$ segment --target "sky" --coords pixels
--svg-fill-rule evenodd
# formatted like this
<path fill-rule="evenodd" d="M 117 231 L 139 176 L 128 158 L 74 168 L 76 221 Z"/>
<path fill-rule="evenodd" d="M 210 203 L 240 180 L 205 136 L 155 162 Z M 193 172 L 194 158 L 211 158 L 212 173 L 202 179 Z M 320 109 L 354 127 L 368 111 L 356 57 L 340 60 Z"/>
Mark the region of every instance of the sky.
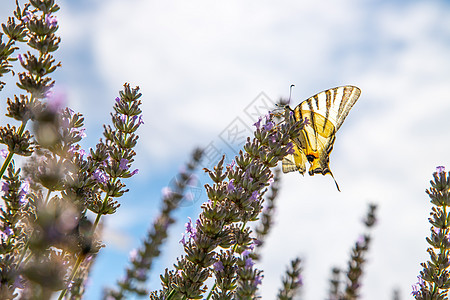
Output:
<path fill-rule="evenodd" d="M 431 206 L 426 191 L 436 166 L 443 165 L 450 171 L 450 120 L 450 3 L 446 1 L 374 1 L 340 0 L 323 2 L 315 1 L 214 1 L 84 0 L 80 1 L 59 1 L 62 10 L 56 13 L 62 42 L 56 57 L 63 65 L 55 74 L 56 87 L 66 92 L 69 106 L 85 115 L 87 137 L 82 146 L 91 148 L 101 136 L 102 124 L 110 122 L 110 112 L 115 98 L 125 82 L 141 87 L 144 124 L 139 130 L 140 137 L 135 165 L 141 172 L 127 182 L 130 192 L 120 199 L 121 206 L 116 214 L 105 218 L 105 245 L 94 267 L 85 299 L 98 299 L 103 286 L 110 286 L 121 277 L 130 252 L 144 236 L 160 206 L 161 189 L 168 185 L 189 157 L 194 147 L 213 145 L 230 159 L 237 147 L 228 147 L 224 140 L 231 127 L 238 125 L 249 130 L 254 122 L 254 109 L 262 104 L 289 97 L 289 85 L 294 84 L 291 107 L 323 90 L 347 84 L 358 86 L 363 93 L 337 134 L 329 165 L 342 190 L 339 194 L 330 176 L 302 176 L 296 172 L 283 175 L 274 226 L 262 252 L 263 260 L 256 266 L 265 271 L 261 292 L 262 299 L 273 299 L 281 285 L 281 277 L 290 260 L 296 256 L 302 257 L 304 285 L 301 299 L 326 299 L 332 266 L 345 268 L 352 246 L 364 229 L 361 222 L 369 203 L 378 203 L 378 222 L 374 231 L 361 291 L 363 300 L 392 299 L 393 289 L 398 287 L 402 299 L 407 299 L 421 269 L 420 264 L 428 259 L 426 237 L 431 226 L 427 221 Z M 170 230 L 170 237 L 153 269 L 149 287 L 159 288 L 159 274 L 167 267 L 171 268 L 183 249 L 178 242 L 188 217 L 196 218 L 207 196 L 203 195 L 176 211 L 177 222 Z M 6 20 L 14 1 L 0 0 L 2 23 Z M 2 100 L 14 92 L 12 84 L 4 89 Z M 199 171 L 199 186 L 206 182 L 206 177 Z"/>

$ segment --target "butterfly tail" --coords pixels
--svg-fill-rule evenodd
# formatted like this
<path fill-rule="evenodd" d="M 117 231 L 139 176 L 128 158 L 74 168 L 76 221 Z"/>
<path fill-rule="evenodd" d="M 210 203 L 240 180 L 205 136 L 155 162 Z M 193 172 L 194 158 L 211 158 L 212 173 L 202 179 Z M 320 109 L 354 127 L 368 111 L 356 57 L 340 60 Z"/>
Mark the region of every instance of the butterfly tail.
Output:
<path fill-rule="evenodd" d="M 331 171 L 329 171 L 329 173 L 332 177 L 336 185 L 338 191 L 341 192 L 338 184 L 333 175 Z"/>

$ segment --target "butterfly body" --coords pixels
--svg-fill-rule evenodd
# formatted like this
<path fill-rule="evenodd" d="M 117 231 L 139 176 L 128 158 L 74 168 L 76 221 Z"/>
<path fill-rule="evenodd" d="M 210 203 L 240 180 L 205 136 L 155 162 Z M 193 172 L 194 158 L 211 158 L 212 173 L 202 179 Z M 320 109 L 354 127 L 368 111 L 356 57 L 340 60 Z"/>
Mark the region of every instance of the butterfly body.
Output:
<path fill-rule="evenodd" d="M 283 160 L 282 165 L 282 169 L 284 173 L 299 171 L 302 175 L 306 170 L 306 162 L 308 161 L 310 165 L 308 173 L 312 176 L 315 174 L 329 174 L 333 176 L 329 167 L 329 156 L 333 148 L 336 133 L 339 129 L 352 107 L 358 99 L 361 92 L 359 88 L 352 86 L 343 86 L 327 90 L 313 96 L 302 102 L 292 110 L 288 105 L 285 109 L 290 111 L 293 115 L 296 121 L 303 122 L 303 128 L 299 136 L 292 141 L 294 150 L 292 154 L 287 155 Z"/>

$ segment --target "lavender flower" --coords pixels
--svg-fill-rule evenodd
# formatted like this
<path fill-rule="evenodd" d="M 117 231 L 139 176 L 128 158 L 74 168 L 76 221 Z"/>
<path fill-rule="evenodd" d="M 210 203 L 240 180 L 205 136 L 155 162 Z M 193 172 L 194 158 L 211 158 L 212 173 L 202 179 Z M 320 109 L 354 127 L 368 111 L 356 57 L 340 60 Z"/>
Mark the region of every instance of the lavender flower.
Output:
<path fill-rule="evenodd" d="M 26 203 L 26 199 L 25 199 L 30 190 L 30 185 L 28 181 L 24 181 L 21 186 L 21 188 L 19 194 L 19 202 L 22 206 L 23 205 Z"/>
<path fill-rule="evenodd" d="M 1 183 L 2 185 L 1 190 L 3 193 L 7 193 L 9 190 L 9 183 L 7 182 L 3 182 Z"/>
<path fill-rule="evenodd" d="M 253 258 L 249 258 L 245 259 L 245 267 L 249 268 L 253 267 L 254 263 L 252 259 Z"/>
<path fill-rule="evenodd" d="M 288 147 L 287 152 L 289 154 L 293 154 L 295 153 L 294 144 L 291 142 L 290 141 L 287 145 L 287 149 Z"/>
<path fill-rule="evenodd" d="M 263 126 L 263 129 L 266 131 L 270 131 L 273 127 L 274 129 L 274 123 L 272 121 L 268 121 L 270 122 L 266 122 Z"/>
<path fill-rule="evenodd" d="M 222 271 L 224 270 L 224 266 L 222 262 L 220 261 L 218 261 L 214 263 L 213 266 L 215 271 L 218 272 Z"/>
<path fill-rule="evenodd" d="M 309 119 L 307 118 L 309 117 L 305 117 L 303 121 L 304 126 L 306 126 L 311 125 L 311 123 Z"/>
<path fill-rule="evenodd" d="M 137 120 L 139 121 L 137 122 L 139 125 L 144 124 L 143 118 L 142 115 L 136 116 L 138 115 L 132 117 L 132 122 L 135 123 L 136 121 Z"/>
<path fill-rule="evenodd" d="M 103 171 L 99 169 L 98 169 L 94 171 L 93 175 L 94 179 L 101 183 L 105 184 L 106 183 L 108 179 L 108 175 Z"/>
<path fill-rule="evenodd" d="M 249 199 L 249 200 L 253 201 L 257 201 L 259 196 L 259 192 L 258 191 L 254 191 Z"/>
<path fill-rule="evenodd" d="M 286 271 L 283 277 L 282 282 L 282 288 L 279 289 L 278 295 L 278 299 L 283 300 L 293 299 L 300 291 L 300 289 L 303 284 L 303 280 L 301 272 L 302 271 L 301 266 L 301 261 L 299 258 L 295 258 L 291 263 L 289 267 Z"/>
<path fill-rule="evenodd" d="M 431 187 L 425 191 L 429 196 L 433 205 L 429 220 L 431 224 L 431 236 L 426 238 L 427 241 L 430 246 L 427 250 L 431 258 L 425 263 L 420 263 L 423 268 L 418 277 L 418 281 L 413 287 L 412 293 L 415 299 L 425 300 L 426 299 L 443 299 L 447 297 L 448 291 L 448 272 L 450 257 L 449 249 L 450 245 L 449 237 L 450 233 L 450 225 L 448 222 L 448 208 L 449 204 L 448 196 L 448 192 L 450 188 L 450 176 L 446 173 L 444 166 L 439 166 L 433 174 L 434 180 L 431 181 Z"/>
<path fill-rule="evenodd" d="M 2 158 L 6 159 L 9 153 L 10 152 L 6 149 L 1 149 L 0 152 L 0 157 L 4 157 Z"/>
<path fill-rule="evenodd" d="M 262 118 L 260 117 L 259 117 L 257 122 L 253 124 L 257 129 L 260 129 L 261 125 Z"/>
<path fill-rule="evenodd" d="M 45 18 L 45 22 L 51 27 L 53 27 L 57 25 L 57 20 L 55 16 L 51 16 L 50 14 L 47 14 Z"/>
<path fill-rule="evenodd" d="M 233 180 L 230 180 L 227 187 L 227 191 L 230 192 L 234 192 L 236 190 L 233 183 Z"/>
<path fill-rule="evenodd" d="M 124 158 L 123 158 L 120 160 L 119 167 L 122 170 L 126 170 L 130 167 L 128 167 L 129 160 Z"/>

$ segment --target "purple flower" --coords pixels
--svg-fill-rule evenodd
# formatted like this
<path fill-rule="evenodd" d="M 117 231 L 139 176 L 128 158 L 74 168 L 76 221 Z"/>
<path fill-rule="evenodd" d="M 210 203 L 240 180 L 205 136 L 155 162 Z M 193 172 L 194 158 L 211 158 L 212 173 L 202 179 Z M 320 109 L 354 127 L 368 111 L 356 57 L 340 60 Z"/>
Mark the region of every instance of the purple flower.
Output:
<path fill-rule="evenodd" d="M 0 156 L 4 158 L 5 159 L 6 159 L 9 153 L 10 152 L 6 149 L 1 149 L 0 152 Z"/>
<path fill-rule="evenodd" d="M 263 282 L 262 281 L 263 276 L 262 276 L 258 274 L 258 275 L 255 276 L 254 283 L 255 286 L 259 285 Z"/>
<path fill-rule="evenodd" d="M 24 62 L 21 54 L 18 54 L 18 59 L 19 61 L 23 66 Z"/>
<path fill-rule="evenodd" d="M 56 17 L 52 16 L 49 13 L 47 16 L 46 14 L 45 21 L 48 25 L 49 24 L 50 27 L 52 27 L 57 25 L 57 21 Z"/>
<path fill-rule="evenodd" d="M 83 138 L 85 138 L 87 136 L 85 132 L 86 129 L 84 128 L 79 129 L 75 128 L 71 128 L 70 131 L 70 132 L 76 134 L 74 135 Z M 69 125 L 68 121 L 70 120 L 63 119 L 63 126 L 67 128 Z"/>
<path fill-rule="evenodd" d="M 119 103 L 120 102 L 120 98 L 118 97 L 115 98 L 116 103 Z"/>
<path fill-rule="evenodd" d="M 287 153 L 290 154 L 294 154 L 295 152 L 294 146 L 292 142 L 288 142 L 286 146 L 287 148 Z"/>
<path fill-rule="evenodd" d="M 445 172 L 445 166 L 438 166 L 437 168 L 436 166 L 436 171 L 437 173 L 441 173 Z"/>
<path fill-rule="evenodd" d="M 274 123 L 271 121 L 267 122 L 264 126 L 263 124 L 263 129 L 267 131 L 269 131 L 274 127 Z"/>
<path fill-rule="evenodd" d="M 234 165 L 235 167 L 235 162 L 233 159 L 230 164 L 227 165 L 227 168 L 232 169 L 233 169 Z"/>
<path fill-rule="evenodd" d="M 26 199 L 26 195 L 29 193 L 30 185 L 28 181 L 24 181 L 21 186 L 21 188 L 19 194 L 19 202 L 22 206 L 23 205 L 27 202 Z"/>
<path fill-rule="evenodd" d="M 188 233 L 193 233 L 195 232 L 195 228 L 192 225 L 192 220 L 189 216 L 188 218 L 189 220 L 185 225 L 187 234 Z"/>
<path fill-rule="evenodd" d="M 256 201 L 258 200 L 256 199 L 260 196 L 259 195 L 258 191 L 254 191 L 253 193 L 252 191 L 252 194 L 249 200 Z"/>
<path fill-rule="evenodd" d="M 414 296 L 418 296 L 420 293 L 420 288 L 419 288 L 418 284 L 414 284 L 413 286 L 412 284 L 412 290 L 411 294 Z"/>
<path fill-rule="evenodd" d="M 106 183 L 107 179 L 108 179 L 107 176 L 102 170 L 98 169 L 94 171 L 93 175 L 94 179 L 101 183 Z"/>
<path fill-rule="evenodd" d="M 250 251 L 246 250 L 245 250 L 240 254 L 244 257 L 248 257 L 250 253 Z"/>
<path fill-rule="evenodd" d="M 132 176 L 138 173 L 139 171 L 139 169 L 137 169 L 133 170 L 130 174 Z"/>
<path fill-rule="evenodd" d="M 247 248 L 251 250 L 254 250 L 255 246 L 257 240 L 255 239 L 253 239 L 250 243 Z"/>
<path fill-rule="evenodd" d="M 223 263 L 219 260 L 220 261 L 215 262 L 213 265 L 214 270 L 216 270 L 218 272 L 225 270 L 224 269 Z"/>
<path fill-rule="evenodd" d="M 179 243 L 183 244 L 184 247 L 186 245 L 185 234 L 182 234 L 182 238 L 180 239 Z"/>
<path fill-rule="evenodd" d="M 418 277 L 418 282 L 417 284 L 422 287 L 426 286 L 425 285 L 425 283 L 420 274 L 419 276 L 418 274 L 417 279 Z"/>
<path fill-rule="evenodd" d="M 130 167 L 127 165 L 129 162 L 129 160 L 124 158 L 123 157 L 120 161 L 119 168 L 122 170 L 126 170 Z"/>
<path fill-rule="evenodd" d="M 119 117 L 121 121 L 125 123 L 127 120 L 127 115 L 123 114 L 119 114 L 121 115 Z"/>
<path fill-rule="evenodd" d="M 188 236 L 189 240 L 194 239 L 196 236 L 197 231 L 195 227 L 193 226 L 192 221 L 190 217 L 188 217 L 189 221 L 185 224 L 186 230 L 186 235 Z M 196 221 L 197 225 L 199 224 L 199 220 Z M 184 237 L 183 235 L 183 239 L 184 241 Z"/>
<path fill-rule="evenodd" d="M 414 296 L 416 296 L 420 294 L 420 289 L 423 287 L 425 287 L 425 283 L 420 274 L 416 277 L 418 278 L 418 282 L 416 284 L 412 285 L 412 290 L 411 294 Z"/>
<path fill-rule="evenodd" d="M 86 129 L 85 128 L 81 128 L 78 133 L 78 136 L 82 138 L 85 138 L 87 136 L 85 132 Z"/>
<path fill-rule="evenodd" d="M 13 287 L 17 289 L 23 289 L 24 287 L 23 283 L 22 285 L 23 279 L 21 275 L 20 275 L 18 276 L 17 276 L 14 282 Z"/>
<path fill-rule="evenodd" d="M 138 125 L 143 124 L 144 124 L 144 122 L 142 116 L 143 115 L 139 115 L 139 116 L 136 115 L 132 117 L 132 121 L 135 122 L 137 118 L 138 120 Z"/>
<path fill-rule="evenodd" d="M 270 142 L 275 143 L 276 141 L 276 135 L 274 134 L 272 134 L 268 137 Z"/>
<path fill-rule="evenodd" d="M 245 267 L 250 268 L 254 265 L 254 263 L 252 259 L 251 258 L 247 258 L 245 261 Z"/>
<path fill-rule="evenodd" d="M 306 117 L 305 118 L 303 121 L 304 126 L 307 126 L 311 124 L 310 120 Z"/>
<path fill-rule="evenodd" d="M 80 156 L 82 157 L 86 155 L 86 151 L 84 149 L 80 149 L 79 152 Z"/>
<path fill-rule="evenodd" d="M 259 117 L 258 121 L 253 124 L 257 129 L 260 129 L 262 119 L 263 118 Z"/>
<path fill-rule="evenodd" d="M 0 232 L 0 240 L 4 240 L 8 239 L 9 236 L 13 235 L 13 231 L 7 226 L 6 227 L 3 231 L 1 229 Z"/>
<path fill-rule="evenodd" d="M 299 274 L 296 279 L 296 283 L 299 285 L 303 285 L 303 279 L 302 274 Z"/>
<path fill-rule="evenodd" d="M 12 236 L 14 233 L 12 229 L 10 227 L 6 226 L 4 231 L 2 232 L 7 236 Z"/>
<path fill-rule="evenodd" d="M 22 18 L 22 21 L 26 22 L 26 23 L 30 21 L 32 19 L 33 15 L 28 11 L 26 13 L 27 15 Z"/>
<path fill-rule="evenodd" d="M 228 192 L 232 192 L 235 191 L 235 187 L 233 181 L 234 183 L 234 179 L 232 179 L 231 181 L 230 179 L 228 186 L 227 185 L 227 190 Z"/>

